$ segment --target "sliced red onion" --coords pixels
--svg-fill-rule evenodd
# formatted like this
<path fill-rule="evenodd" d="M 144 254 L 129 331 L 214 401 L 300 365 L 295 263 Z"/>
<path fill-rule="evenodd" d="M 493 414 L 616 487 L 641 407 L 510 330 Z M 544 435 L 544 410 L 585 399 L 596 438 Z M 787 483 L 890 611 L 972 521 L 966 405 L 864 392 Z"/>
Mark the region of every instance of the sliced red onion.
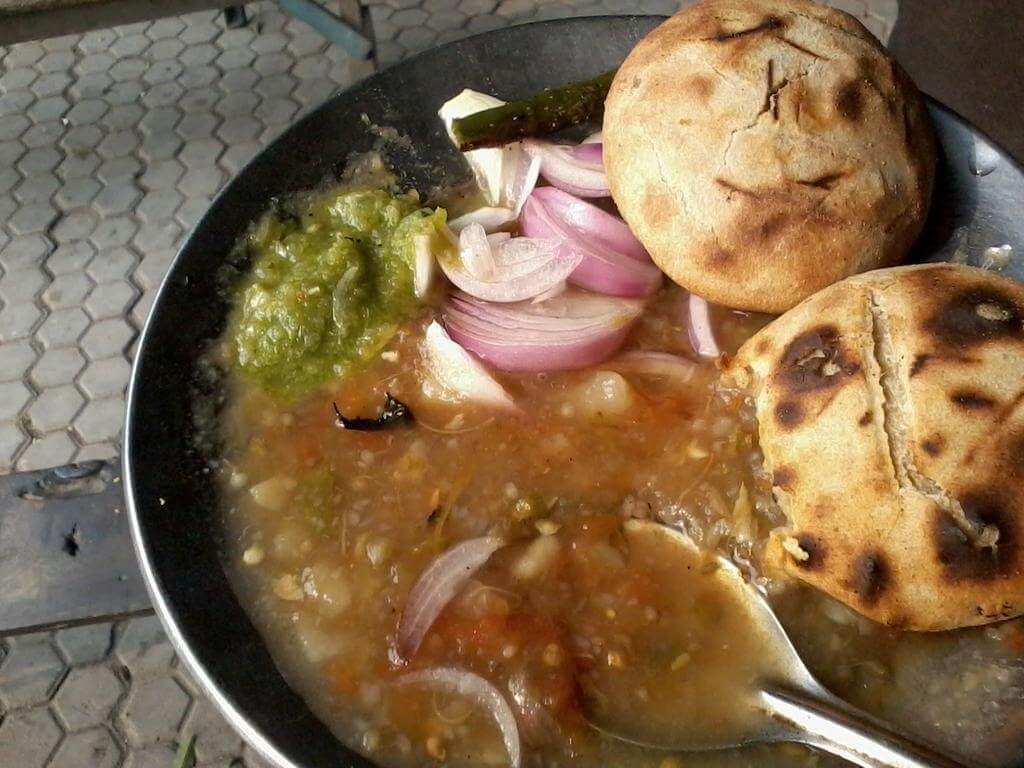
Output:
<path fill-rule="evenodd" d="M 511 305 L 493 305 L 461 293 L 453 295 L 442 309 L 443 320 L 452 339 L 487 362 L 502 370 L 525 371 L 566 370 L 586 367 L 607 359 L 622 346 L 633 323 L 642 311 L 643 303 L 639 301 L 574 291 L 570 291 L 536 305 L 528 302 Z"/>
<path fill-rule="evenodd" d="M 619 370 L 646 375 L 661 377 L 683 383 L 690 381 L 697 366 L 696 362 L 680 356 L 662 352 L 641 350 L 632 350 L 624 353 L 619 356 L 611 363 L 613 367 Z"/>
<path fill-rule="evenodd" d="M 482 537 L 464 541 L 455 545 L 434 559 L 424 571 L 410 593 L 398 627 L 398 649 L 403 658 L 409 659 L 415 654 L 428 631 L 445 607 L 458 593 L 462 587 L 504 542 L 498 537 Z"/>
<path fill-rule="evenodd" d="M 394 685 L 421 685 L 436 690 L 465 697 L 487 711 L 498 725 L 507 751 L 511 768 L 521 768 L 521 743 L 518 727 L 514 713 L 508 702 L 496 686 L 480 676 L 462 669 L 449 667 L 434 667 L 408 673 L 395 680 Z"/>
<path fill-rule="evenodd" d="M 486 232 L 491 233 L 501 229 L 514 222 L 518 215 L 509 208 L 484 206 L 456 218 L 447 224 L 453 232 L 459 233 L 468 225 L 474 223 L 480 224 Z"/>
<path fill-rule="evenodd" d="M 523 142 L 526 152 L 540 159 L 540 174 L 554 186 L 581 197 L 607 197 L 611 195 L 600 151 L 593 148 L 600 144 L 574 145 L 566 145 L 531 139 Z"/>
<path fill-rule="evenodd" d="M 531 195 L 531 199 L 541 202 L 550 215 L 559 223 L 578 229 L 582 234 L 595 239 L 604 246 L 641 262 L 650 263 L 651 259 L 647 251 L 622 219 L 603 210 L 594 204 L 587 202 L 554 187 L 543 187 L 535 190 Z"/>
<path fill-rule="evenodd" d="M 579 255 L 582 261 L 570 276 L 570 282 L 591 290 L 615 296 L 642 297 L 655 292 L 661 283 L 662 273 L 646 256 L 639 244 L 620 220 L 595 208 L 604 217 L 557 200 L 554 206 L 560 215 L 554 214 L 548 204 L 552 192 L 563 194 L 552 188 L 539 188 L 528 200 L 520 219 L 521 230 L 527 237 L 560 240 L 566 249 Z M 626 253 L 609 244 L 630 245 Z M 585 222 L 583 227 L 571 223 L 574 217 Z M 587 206 L 583 201 L 575 200 L 579 205 Z M 644 261 L 638 255 L 641 251 L 644 255 Z"/>
<path fill-rule="evenodd" d="M 721 353 L 712 328 L 709 304 L 703 298 L 691 293 L 687 299 L 688 331 L 688 336 L 692 347 L 697 354 L 704 357 L 718 357 Z"/>
<path fill-rule="evenodd" d="M 414 252 L 414 267 L 413 271 L 414 293 L 416 298 L 423 298 L 429 291 L 431 286 L 434 268 L 434 259 L 430 244 L 430 237 L 426 235 L 418 235 L 413 238 Z"/>
<path fill-rule="evenodd" d="M 421 350 L 426 373 L 444 392 L 481 404 L 503 409 L 518 410 L 513 400 L 501 385 L 493 378 L 479 361 L 451 339 L 442 326 L 435 321 L 430 323 L 425 332 Z"/>
<path fill-rule="evenodd" d="M 548 290 L 532 298 L 530 303 L 539 303 L 563 294 L 566 290 L 568 286 L 566 282 L 562 282 L 553 286 Z"/>
<path fill-rule="evenodd" d="M 442 270 L 452 283 L 472 296 L 494 302 L 515 302 L 531 298 L 566 280 L 580 264 L 583 255 L 561 245 L 558 241 L 526 237 L 512 238 L 506 232 L 487 235 L 480 224 L 469 224 L 459 235 L 459 258 L 446 257 L 440 260 Z"/>

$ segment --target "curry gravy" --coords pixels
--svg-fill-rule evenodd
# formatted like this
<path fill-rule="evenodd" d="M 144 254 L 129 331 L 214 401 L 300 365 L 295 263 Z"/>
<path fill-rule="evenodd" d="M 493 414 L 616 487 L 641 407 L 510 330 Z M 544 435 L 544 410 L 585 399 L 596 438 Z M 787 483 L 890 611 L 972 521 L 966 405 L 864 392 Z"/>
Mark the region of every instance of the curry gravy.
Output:
<path fill-rule="evenodd" d="M 697 362 L 687 382 L 617 371 L 614 359 L 587 371 L 497 376 L 521 409 L 518 415 L 435 401 L 425 392 L 418 345 L 434 310 L 426 309 L 401 328 L 377 360 L 323 392 L 286 407 L 240 377 L 229 381 L 231 396 L 221 419 L 224 524 L 229 535 L 228 573 L 287 679 L 341 740 L 384 766 L 506 765 L 508 757 L 493 721 L 464 699 L 392 683 L 411 668 L 458 667 L 481 675 L 502 690 L 515 710 L 527 766 L 811 766 L 839 764 L 800 746 L 773 746 L 706 754 L 668 755 L 610 741 L 588 724 L 588 708 L 596 697 L 633 701 L 653 727 L 691 717 L 698 728 L 734 716 L 735 686 L 745 686 L 758 660 L 758 643 L 738 630 L 729 605 L 694 587 L 685 560 L 630 547 L 622 525 L 629 519 L 659 520 L 686 531 L 701 548 L 731 556 L 771 597 L 806 662 L 834 692 L 906 729 L 966 752 L 978 765 L 1009 766 L 1024 760 L 1024 632 L 1020 621 L 943 635 L 904 635 L 869 623 L 837 603 L 761 570 L 760 551 L 769 531 L 783 525 L 764 476 L 749 402 L 717 387 L 715 366 Z M 456 542 L 496 534 L 506 542 L 445 609 L 408 663 L 396 651 L 396 629 L 409 592 L 429 562 Z M 650 304 L 626 346 L 689 355 L 681 313 L 682 290 L 666 285 Z M 339 430 L 332 405 L 347 415 L 373 415 L 388 392 L 411 407 L 416 422 L 380 433 Z M 766 319 L 722 312 L 715 319 L 725 349 L 735 351 Z M 693 693 L 717 686 L 721 692 L 711 697 Z"/>

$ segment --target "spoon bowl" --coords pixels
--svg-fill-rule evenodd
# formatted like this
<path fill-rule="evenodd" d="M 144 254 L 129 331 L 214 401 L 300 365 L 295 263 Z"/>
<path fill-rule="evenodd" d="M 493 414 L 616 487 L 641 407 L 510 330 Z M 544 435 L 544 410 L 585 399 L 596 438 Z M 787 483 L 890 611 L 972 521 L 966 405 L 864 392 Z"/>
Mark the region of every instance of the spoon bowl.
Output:
<path fill-rule="evenodd" d="M 760 743 L 797 742 L 823 749 L 867 768 L 895 767 L 902 768 L 964 768 L 932 748 L 901 737 L 880 721 L 846 703 L 827 691 L 807 669 L 767 600 L 725 556 L 703 552 L 685 533 L 659 523 L 632 519 L 623 526 L 632 556 L 679 575 L 672 584 L 677 598 L 687 590 L 698 593 L 694 600 L 676 599 L 659 621 L 694 648 L 696 670 L 674 688 L 668 679 L 678 670 L 674 661 L 667 675 L 664 669 L 642 668 L 634 673 L 641 688 L 646 674 L 679 699 L 668 706 L 646 707 L 629 697 L 588 696 L 588 719 L 595 728 L 609 737 L 650 748 L 680 752 L 725 749 Z M 710 622 L 698 615 L 700 607 L 713 601 L 727 608 Z M 666 719 L 655 716 L 655 709 L 671 712 Z"/>

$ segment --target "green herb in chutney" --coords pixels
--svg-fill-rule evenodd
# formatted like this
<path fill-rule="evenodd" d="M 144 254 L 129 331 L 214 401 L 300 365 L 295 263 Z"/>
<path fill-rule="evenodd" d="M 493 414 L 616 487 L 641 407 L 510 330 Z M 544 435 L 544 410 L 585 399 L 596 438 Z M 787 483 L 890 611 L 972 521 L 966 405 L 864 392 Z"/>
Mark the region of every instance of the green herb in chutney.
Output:
<path fill-rule="evenodd" d="M 414 237 L 427 235 L 435 252 L 448 246 L 442 231 L 447 212 L 419 207 L 416 193 L 395 196 L 383 190 L 331 191 L 306 194 L 290 204 L 288 213 L 279 206 L 262 217 L 239 244 L 253 255 L 252 273 L 240 290 L 231 318 L 228 339 L 233 361 L 241 372 L 269 392 L 294 400 L 371 359 L 387 344 L 398 324 L 412 317 L 418 304 L 413 291 Z"/>

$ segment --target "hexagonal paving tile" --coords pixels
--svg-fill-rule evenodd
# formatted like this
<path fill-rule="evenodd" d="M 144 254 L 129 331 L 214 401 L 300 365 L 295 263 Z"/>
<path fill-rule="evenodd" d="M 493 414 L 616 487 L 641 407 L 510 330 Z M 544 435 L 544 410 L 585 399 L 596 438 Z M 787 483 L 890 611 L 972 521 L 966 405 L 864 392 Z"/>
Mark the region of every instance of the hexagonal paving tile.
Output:
<path fill-rule="evenodd" d="M 0 140 L 15 139 L 22 135 L 29 126 L 30 122 L 26 116 L 19 114 L 13 114 L 0 117 Z"/>
<path fill-rule="evenodd" d="M 176 219 L 187 232 L 195 226 L 208 209 L 211 203 L 210 198 L 200 197 L 190 197 L 179 209 L 175 215 Z"/>
<path fill-rule="evenodd" d="M 201 168 L 216 164 L 217 159 L 225 147 L 220 140 L 210 138 L 189 140 L 182 149 L 179 156 L 181 161 L 189 168 Z"/>
<path fill-rule="evenodd" d="M 213 132 L 218 122 L 217 116 L 210 112 L 191 112 L 184 117 L 178 124 L 175 130 L 181 137 L 187 140 L 209 137 Z"/>
<path fill-rule="evenodd" d="M 121 750 L 107 728 L 99 727 L 90 730 L 68 735 L 57 750 L 49 764 L 48 768 L 108 768 L 115 768 L 121 760 Z"/>
<path fill-rule="evenodd" d="M 126 244 L 134 234 L 137 228 L 135 221 L 130 216 L 120 216 L 102 219 L 90 238 L 97 250 L 101 251 Z"/>
<path fill-rule="evenodd" d="M 98 193 L 101 188 L 99 183 L 90 177 L 80 177 L 68 181 L 56 192 L 56 201 L 63 210 L 67 211 L 87 205 Z M 95 133 L 99 133 L 98 128 Z"/>
<path fill-rule="evenodd" d="M 197 759 L 204 763 L 228 756 L 238 754 L 242 746 L 242 741 L 238 734 L 224 719 L 216 708 L 208 701 L 204 699 L 199 701 L 190 714 L 183 730 L 193 733 L 196 738 L 195 747 Z"/>
<path fill-rule="evenodd" d="M 127 130 L 134 129 L 139 123 L 146 113 L 139 104 L 132 100 L 130 100 L 126 103 L 118 105 L 109 110 L 102 120 L 102 124 L 113 130 Z"/>
<path fill-rule="evenodd" d="M 125 734 L 131 744 L 138 746 L 148 745 L 173 739 L 177 735 L 179 726 L 188 708 L 189 696 L 172 677 L 159 677 L 148 680 L 133 680 L 132 690 L 127 697 L 121 719 Z"/>
<path fill-rule="evenodd" d="M 46 350 L 39 358 L 30 374 L 33 384 L 40 389 L 65 384 L 72 382 L 85 363 L 85 358 L 76 346 Z"/>
<path fill-rule="evenodd" d="M 145 255 L 157 250 L 172 248 L 176 246 L 182 233 L 180 227 L 174 222 L 165 219 L 161 221 L 149 222 L 145 223 L 135 237 L 133 243 L 137 249 Z M 214 168 L 215 176 L 207 172 L 212 169 L 204 169 L 188 172 L 179 186 L 185 191 L 187 186 L 185 180 L 192 174 L 205 174 L 204 178 L 220 178 L 220 172 Z M 199 194 L 199 191 L 189 191 L 188 194 Z M 212 191 L 216 192 L 216 186 Z"/>
<path fill-rule="evenodd" d="M 48 203 L 38 203 L 21 207 L 16 212 L 7 222 L 8 227 L 13 234 L 26 234 L 44 232 L 56 218 L 58 214 L 53 205 Z M 31 153 L 25 156 L 30 157 Z"/>
<path fill-rule="evenodd" d="M 139 143 L 138 137 L 134 130 L 122 129 L 107 134 L 97 147 L 99 154 L 108 159 L 130 156 L 135 150 Z"/>
<path fill-rule="evenodd" d="M 97 216 L 91 209 L 78 209 L 62 217 L 53 230 L 53 236 L 59 243 L 87 238 L 97 225 Z"/>
<path fill-rule="evenodd" d="M 124 357 L 113 357 L 89 363 L 79 378 L 79 384 L 90 397 L 96 399 L 119 396 L 123 394 L 128 382 L 132 368 Z"/>
<path fill-rule="evenodd" d="M 48 468 L 65 464 L 71 461 L 77 449 L 75 443 L 65 431 L 57 431 L 41 437 L 37 437 L 26 447 L 17 460 L 18 471 L 28 471 Z"/>
<path fill-rule="evenodd" d="M 157 287 L 166 273 L 169 266 L 175 255 L 175 251 L 172 247 L 161 251 L 148 252 L 132 275 L 141 287 L 148 290 Z M 145 308 L 150 298 L 148 294 L 144 294 L 143 298 L 135 307 Z"/>
<path fill-rule="evenodd" d="M 49 240 L 43 235 L 32 235 L 28 236 L 13 238 L 0 253 L 0 266 L 12 271 L 35 265 L 41 264 L 52 247 Z"/>
<path fill-rule="evenodd" d="M 74 344 L 90 324 L 90 319 L 80 307 L 72 306 L 67 308 L 50 312 L 35 333 L 35 338 L 46 348 L 65 346 Z"/>
<path fill-rule="evenodd" d="M 65 665 L 45 636 L 10 637 L 8 653 L 0 670 L 0 699 L 8 710 L 34 705 L 47 701 L 65 674 Z M 7 764 L 0 760 L 0 765 Z"/>
<path fill-rule="evenodd" d="M 101 162 L 101 158 L 97 155 L 90 152 L 79 152 L 66 156 L 57 169 L 58 175 L 65 179 L 79 178 L 92 175 Z"/>
<path fill-rule="evenodd" d="M 0 277 L 0 299 L 7 303 L 14 303 L 20 301 L 31 301 L 48 281 L 45 275 L 37 266 L 28 269 L 12 270 Z"/>
<path fill-rule="evenodd" d="M 96 254 L 88 264 L 86 272 L 97 283 L 109 282 L 127 277 L 131 272 L 138 260 L 133 251 L 125 247 L 118 247 Z"/>
<path fill-rule="evenodd" d="M 107 623 L 98 623 L 62 629 L 55 632 L 54 637 L 55 646 L 68 663 L 75 665 L 89 664 L 98 662 L 105 658 L 112 645 L 112 625 Z"/>
<path fill-rule="evenodd" d="M 140 150 L 141 155 L 150 161 L 170 160 L 176 156 L 178 151 L 184 142 L 177 134 L 170 130 L 164 130 L 149 134 L 143 139 Z"/>
<path fill-rule="evenodd" d="M 15 457 L 27 440 L 27 436 L 15 422 L 0 422 L 0 468 L 7 470 L 13 467 Z"/>
<path fill-rule="evenodd" d="M 41 203 L 50 199 L 59 187 L 60 183 L 52 173 L 40 172 L 32 175 L 22 181 L 13 191 L 14 197 L 22 204 Z"/>
<path fill-rule="evenodd" d="M 168 105 L 148 109 L 138 122 L 138 126 L 143 132 L 148 134 L 164 132 L 172 129 L 182 116 L 181 110 L 175 105 Z"/>
<path fill-rule="evenodd" d="M 109 398 L 89 401 L 74 421 L 74 429 L 84 443 L 95 443 L 114 440 L 119 436 L 124 416 L 125 405 L 122 398 Z"/>
<path fill-rule="evenodd" d="M 8 714 L 0 724 L 0 765 L 21 768 L 43 768 L 48 758 L 61 739 L 62 732 L 50 713 L 44 706 L 32 709 L 17 711 Z"/>
<path fill-rule="evenodd" d="M 27 414 L 28 423 L 32 429 L 40 434 L 45 434 L 59 429 L 62 430 L 67 428 L 84 403 L 84 397 L 72 383 L 45 388 L 28 409 Z"/>
<path fill-rule="evenodd" d="M 94 255 L 95 251 L 92 245 L 85 241 L 75 241 L 68 243 L 61 243 L 46 259 L 46 267 L 54 275 L 58 275 L 80 271 Z"/>
<path fill-rule="evenodd" d="M 149 190 L 173 188 L 185 171 L 184 166 L 176 160 L 169 159 L 152 163 L 146 171 L 140 178 L 141 183 Z"/>
<path fill-rule="evenodd" d="M 71 670 L 54 698 L 54 710 L 70 730 L 74 731 L 101 724 L 105 721 L 123 692 L 121 682 L 106 665 L 78 667 Z"/>
<path fill-rule="evenodd" d="M 32 393 L 22 381 L 7 381 L 0 384 L 0 421 L 7 420 L 13 420 L 32 397 Z"/>
<path fill-rule="evenodd" d="M 50 120 L 33 124 L 27 131 L 20 136 L 21 142 L 30 148 L 39 147 L 50 147 L 58 142 L 64 132 L 64 125 L 56 118 L 59 116 L 51 116 Z"/>
<path fill-rule="evenodd" d="M 41 316 L 40 308 L 33 303 L 22 302 L 8 305 L 0 309 L 0 341 L 7 341 L 24 337 L 30 334 Z"/>
<path fill-rule="evenodd" d="M 127 156 L 107 160 L 102 164 L 97 171 L 97 175 L 100 179 L 109 184 L 119 182 L 123 183 L 127 178 L 136 176 L 142 172 L 142 166 L 139 160 L 132 156 Z"/>
<path fill-rule="evenodd" d="M 80 343 L 81 349 L 93 360 L 98 360 L 123 354 L 128 345 L 136 333 L 123 317 L 111 317 L 94 323 L 84 335 Z"/>
<path fill-rule="evenodd" d="M 94 208 L 103 216 L 110 216 L 130 212 L 141 195 L 140 191 L 131 180 L 126 180 L 120 183 L 106 186 L 94 201 Z"/>
<path fill-rule="evenodd" d="M 166 671 L 174 658 L 174 651 L 162 628 L 158 619 L 154 616 L 129 619 L 121 628 L 116 639 L 114 649 L 117 656 L 131 672 L 133 678 L 146 678 Z"/>
<path fill-rule="evenodd" d="M 56 276 L 42 294 L 42 298 L 48 307 L 54 310 L 78 306 L 82 304 L 92 287 L 92 281 L 84 274 L 70 273 Z"/>
<path fill-rule="evenodd" d="M 81 462 L 89 460 L 110 460 L 118 458 L 119 452 L 113 444 L 109 443 L 96 443 L 84 446 L 77 452 L 74 458 L 74 462 Z"/>
<path fill-rule="evenodd" d="M 107 73 L 107 68 L 81 74 L 72 83 L 68 92 L 74 97 L 80 99 L 94 99 L 105 94 L 113 82 Z M 100 61 L 94 61 L 89 64 L 99 66 Z"/>
<path fill-rule="evenodd" d="M 80 126 L 90 125 L 98 122 L 108 109 L 108 103 L 100 99 L 83 99 L 75 104 L 64 117 L 71 125 Z"/>
<path fill-rule="evenodd" d="M 0 344 L 0 381 L 9 381 L 21 379 L 36 359 L 36 353 L 28 339 L 17 341 Z"/>
<path fill-rule="evenodd" d="M 173 765 L 177 748 L 175 744 L 168 744 L 142 748 L 131 749 L 127 756 L 123 768 L 166 768 Z"/>

